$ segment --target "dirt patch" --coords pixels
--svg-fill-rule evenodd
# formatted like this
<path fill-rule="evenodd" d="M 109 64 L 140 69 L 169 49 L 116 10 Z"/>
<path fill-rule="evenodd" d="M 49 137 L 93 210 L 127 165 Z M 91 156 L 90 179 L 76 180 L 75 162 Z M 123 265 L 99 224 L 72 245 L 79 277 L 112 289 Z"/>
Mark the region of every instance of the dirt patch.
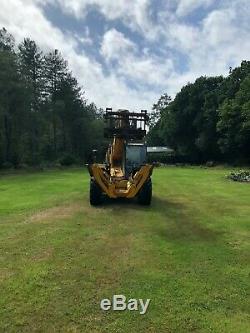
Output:
<path fill-rule="evenodd" d="M 52 247 L 48 247 L 50 248 L 45 249 L 36 255 L 32 257 L 32 260 L 37 261 L 42 261 L 47 259 L 52 256 L 53 252 L 53 248 Z"/>
<path fill-rule="evenodd" d="M 25 221 L 26 223 L 45 222 L 45 223 L 49 221 L 61 219 L 65 219 L 71 217 L 77 213 L 82 212 L 84 212 L 84 209 L 81 203 L 73 203 L 69 205 L 63 205 L 50 208 L 39 211 L 32 215 L 28 217 Z"/>
<path fill-rule="evenodd" d="M 15 274 L 10 270 L 6 268 L 2 268 L 1 270 L 0 268 L 0 282 L 4 282 L 3 281 L 8 279 L 13 275 Z"/>

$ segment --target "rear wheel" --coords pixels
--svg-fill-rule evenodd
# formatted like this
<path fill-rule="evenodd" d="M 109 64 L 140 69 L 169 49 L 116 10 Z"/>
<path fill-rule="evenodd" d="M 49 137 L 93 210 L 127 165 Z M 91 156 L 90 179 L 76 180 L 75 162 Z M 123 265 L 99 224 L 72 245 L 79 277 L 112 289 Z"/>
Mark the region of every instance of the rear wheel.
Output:
<path fill-rule="evenodd" d="M 94 206 L 96 206 L 102 203 L 102 191 L 98 184 L 97 185 L 96 181 L 91 179 L 90 182 L 90 189 L 89 196 L 90 204 Z"/>
<path fill-rule="evenodd" d="M 152 182 L 150 177 L 147 182 L 146 181 L 140 190 L 138 196 L 138 202 L 142 205 L 149 205 L 151 204 L 152 194 Z"/>

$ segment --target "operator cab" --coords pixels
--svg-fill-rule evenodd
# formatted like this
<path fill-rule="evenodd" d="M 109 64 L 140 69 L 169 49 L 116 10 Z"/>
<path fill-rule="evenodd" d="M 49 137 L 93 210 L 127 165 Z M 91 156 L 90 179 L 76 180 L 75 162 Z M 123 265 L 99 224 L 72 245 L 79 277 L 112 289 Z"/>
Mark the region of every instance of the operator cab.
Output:
<path fill-rule="evenodd" d="M 128 175 L 132 173 L 134 173 L 140 169 L 142 165 L 146 164 L 147 152 L 147 148 L 145 144 L 139 143 L 127 143 L 126 146 L 125 157 L 126 155 L 126 175 Z"/>

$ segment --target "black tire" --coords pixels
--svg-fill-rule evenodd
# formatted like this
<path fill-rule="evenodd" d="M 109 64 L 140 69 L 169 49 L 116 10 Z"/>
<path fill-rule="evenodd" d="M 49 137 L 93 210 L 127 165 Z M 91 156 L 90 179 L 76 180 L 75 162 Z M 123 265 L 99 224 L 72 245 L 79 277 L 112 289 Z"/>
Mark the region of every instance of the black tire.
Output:
<path fill-rule="evenodd" d="M 89 196 L 90 204 L 94 206 L 100 205 L 102 202 L 102 191 L 98 184 L 97 184 L 95 180 L 91 180 L 90 183 L 90 189 Z"/>
<path fill-rule="evenodd" d="M 138 194 L 138 200 L 139 204 L 144 205 L 149 205 L 151 204 L 152 194 L 152 182 L 150 177 L 148 180 L 143 186 L 140 190 Z"/>

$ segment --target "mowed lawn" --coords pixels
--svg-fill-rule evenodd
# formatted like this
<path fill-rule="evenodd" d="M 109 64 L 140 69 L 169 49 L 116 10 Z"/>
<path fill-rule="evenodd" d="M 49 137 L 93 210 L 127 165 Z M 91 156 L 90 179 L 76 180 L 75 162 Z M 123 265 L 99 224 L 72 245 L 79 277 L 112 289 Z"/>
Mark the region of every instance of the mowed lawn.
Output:
<path fill-rule="evenodd" d="M 158 333 L 177 332 L 208 332 L 243 333 L 250 332 L 250 303 L 249 299 L 250 279 L 250 184 L 237 183 L 224 179 L 229 170 L 215 169 L 170 167 L 154 169 L 153 177 L 153 198 L 151 207 L 143 207 L 134 202 L 109 201 L 97 208 L 90 207 L 88 199 L 89 177 L 85 169 L 49 171 L 26 174 L 0 175 L 0 332 L 154 332 Z M 136 311 L 101 311 L 99 302 L 104 298 L 111 298 L 115 294 L 122 294 L 129 298 L 152 299 L 145 316 Z"/>

